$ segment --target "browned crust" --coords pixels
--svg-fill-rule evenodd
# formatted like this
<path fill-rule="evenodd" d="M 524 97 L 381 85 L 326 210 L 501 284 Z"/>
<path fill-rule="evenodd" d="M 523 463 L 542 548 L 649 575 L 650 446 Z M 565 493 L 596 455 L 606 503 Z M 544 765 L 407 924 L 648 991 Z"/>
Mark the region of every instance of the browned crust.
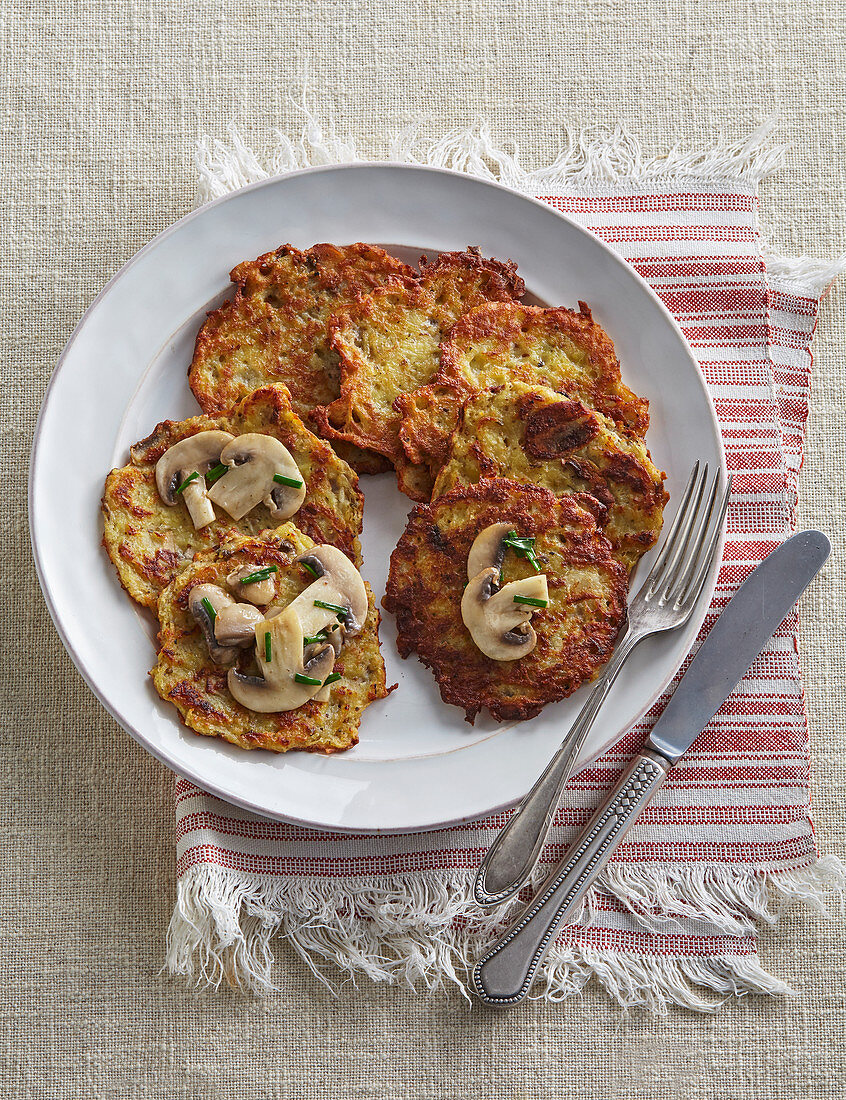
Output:
<path fill-rule="evenodd" d="M 453 281 L 454 273 L 477 284 L 480 276 L 484 281 L 485 294 L 489 301 L 508 301 L 520 299 L 525 292 L 525 283 L 518 273 L 516 264 L 512 260 L 504 261 L 484 257 L 477 246 L 470 246 L 464 250 L 438 253 L 432 261 L 425 255 L 420 256 L 419 267 L 421 278 L 435 293 L 445 285 L 438 280 Z"/>
<path fill-rule="evenodd" d="M 478 304 L 491 301 L 510 302 L 523 294 L 525 287 L 512 262 L 484 258 L 476 247 L 461 251 L 442 253 L 432 261 L 422 256 L 419 279 L 398 280 L 336 311 L 329 324 L 331 346 L 339 355 L 341 375 L 340 396 L 312 414 L 324 436 L 376 451 L 398 466 L 404 458 L 398 435 L 401 418 L 394 402 L 405 392 L 427 382 L 438 367 L 438 347 L 460 316 Z"/>
<path fill-rule="evenodd" d="M 597 500 L 596 516 L 616 555 L 630 570 L 659 537 L 667 495 L 663 487 L 664 475 L 655 466 L 643 441 L 587 406 L 545 387 L 513 382 L 475 395 L 462 404 L 456 429 L 452 434 L 449 455 L 434 484 L 433 496 L 438 497 L 456 486 L 498 476 L 539 485 L 559 495 L 575 492 L 589 494 Z"/>
<path fill-rule="evenodd" d="M 344 247 L 321 243 L 303 252 L 288 244 L 235 267 L 229 275 L 236 288 L 234 297 L 209 314 L 198 334 L 188 381 L 204 413 L 220 413 L 257 388 L 268 383 L 283 382 L 290 390 L 295 411 L 306 421 L 315 405 L 324 405 L 339 395 L 337 358 L 328 345 L 327 322 L 332 311 L 357 296 L 397 279 L 414 276 L 412 269 L 379 247 L 361 242 Z M 338 452 L 360 472 L 379 472 L 389 467 L 381 457 L 341 444 Z"/>
<path fill-rule="evenodd" d="M 446 459 L 461 404 L 471 395 L 511 379 L 546 385 L 594 407 L 623 427 L 642 435 L 648 427 L 648 403 L 633 393 L 621 380 L 619 363 L 609 336 L 593 321 L 589 307 L 580 301 L 578 313 L 563 307 L 544 308 L 512 303 L 494 303 L 476 307 L 457 323 L 441 347 L 439 368 L 428 385 L 398 398 L 397 409 L 403 416 L 398 438 L 409 461 L 427 465 L 434 477 Z M 535 361 L 531 355 L 514 354 L 514 348 L 552 347 L 581 359 L 581 363 Z"/>
<path fill-rule="evenodd" d="M 257 432 L 275 436 L 289 449 L 306 481 L 306 499 L 294 518 L 296 525 L 317 542 L 332 543 L 358 561 L 363 502 L 356 473 L 334 453 L 330 445 L 313 434 L 293 411 L 287 389 L 281 383 L 253 391 L 225 416 L 195 416 L 183 421 L 162 421 L 148 437 L 131 447 L 131 463 L 108 474 L 102 501 L 105 548 L 117 570 L 122 585 L 134 600 L 154 610 L 160 593 L 184 563 L 197 553 L 207 552 L 234 534 L 255 535 L 273 523 L 263 503 L 237 523 L 223 513 L 205 529 L 195 530 L 182 503 L 169 507 L 160 499 L 155 484 L 155 462 L 177 441 L 205 430 L 220 429 L 237 434 Z"/>
<path fill-rule="evenodd" d="M 361 713 L 369 703 L 388 694 L 378 640 L 379 615 L 368 585 L 369 612 L 362 633 L 346 642 L 334 669 L 343 677 L 333 687 L 329 703 L 311 701 L 292 711 L 261 714 L 244 709 L 232 696 L 227 688 L 226 671 L 212 662 L 199 628 L 188 611 L 188 595 L 195 584 L 208 583 L 224 585 L 227 573 L 240 566 L 277 565 L 273 580 L 276 594 L 265 610 L 288 604 L 312 579 L 295 561 L 296 556 L 311 547 L 312 541 L 289 523 L 255 538 L 234 538 L 185 566 L 162 593 L 158 612 L 160 621 L 158 661 L 150 674 L 161 697 L 175 705 L 184 723 L 200 735 L 220 738 L 245 749 L 265 749 L 276 752 L 298 750 L 328 754 L 343 751 L 357 743 Z M 245 650 L 238 664 L 245 673 L 257 674 L 253 650 Z"/>
<path fill-rule="evenodd" d="M 559 497 L 538 486 L 496 477 L 474 485 L 460 486 L 429 504 L 416 506 L 393 554 L 383 606 L 397 617 L 399 651 L 405 658 L 413 651 L 434 673 L 444 701 L 463 708 L 470 723 L 485 706 L 497 720 L 526 719 L 537 715 L 546 703 L 565 697 L 594 677 L 609 658 L 626 610 L 627 571 L 613 559 L 610 546 L 597 527 L 596 519 L 582 504 L 595 502 L 577 495 Z M 469 550 L 476 535 L 491 523 L 513 521 L 516 531 L 536 538 L 536 551 L 548 580 L 550 605 L 532 619 L 539 640 L 533 652 L 513 662 L 495 662 L 478 651 L 463 623 L 460 608 Z M 524 559 L 507 556 L 505 580 L 531 575 L 532 568 Z"/>

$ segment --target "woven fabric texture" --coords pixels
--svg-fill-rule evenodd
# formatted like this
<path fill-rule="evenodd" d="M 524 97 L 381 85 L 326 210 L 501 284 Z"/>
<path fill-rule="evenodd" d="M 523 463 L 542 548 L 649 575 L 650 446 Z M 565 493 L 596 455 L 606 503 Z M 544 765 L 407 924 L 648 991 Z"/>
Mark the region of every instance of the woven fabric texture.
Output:
<path fill-rule="evenodd" d="M 173 897 L 172 779 L 107 718 L 69 663 L 40 600 L 29 557 L 25 507 L 26 460 L 38 406 L 59 352 L 96 291 L 134 251 L 191 206 L 193 186 L 191 159 L 197 136 L 235 117 L 257 141 L 274 126 L 296 133 L 301 121 L 294 102 L 305 79 L 363 145 L 378 154 L 383 134 L 423 111 L 432 136 L 483 115 L 499 139 L 517 139 L 529 165 L 548 162 L 563 125 L 628 123 L 650 150 L 741 137 L 775 108 L 789 149 L 786 169 L 761 186 L 761 216 L 777 249 L 831 258 L 843 248 L 845 15 L 837 0 L 742 0 L 728 8 L 715 0 L 474 2 L 410 0 L 351 6 L 330 1 L 224 4 L 219 1 L 48 3 L 7 0 L 0 10 L 0 206 L 5 506 L 1 512 L 4 650 L 17 658 L 3 663 L 3 802 L 9 858 L 3 878 L 2 1084 L 13 1097 L 427 1097 L 634 1097 L 829 1098 L 843 1094 L 846 967 L 840 922 L 788 912 L 777 937 L 762 939 L 762 961 L 799 991 L 795 1000 L 745 999 L 709 1019 L 677 1011 L 667 1022 L 619 1014 L 598 991 L 561 1006 L 532 1003 L 506 1016 L 378 988 L 345 989 L 335 1001 L 282 946 L 281 992 L 261 1002 L 227 994 L 195 996 L 158 974 Z M 812 736 L 812 793 L 820 847 L 843 853 L 844 729 L 842 615 L 846 542 L 844 318 L 842 284 L 823 303 L 817 337 L 806 465 L 800 477 L 799 523 L 826 528 L 835 544 L 832 560 L 802 605 L 804 662 Z"/>

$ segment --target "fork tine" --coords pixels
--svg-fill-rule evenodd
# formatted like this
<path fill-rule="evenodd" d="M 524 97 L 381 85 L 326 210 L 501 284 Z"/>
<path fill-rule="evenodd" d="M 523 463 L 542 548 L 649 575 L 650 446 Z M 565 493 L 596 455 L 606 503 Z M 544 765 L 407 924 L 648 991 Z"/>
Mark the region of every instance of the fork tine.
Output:
<path fill-rule="evenodd" d="M 695 569 L 701 548 L 706 538 L 720 483 L 720 471 L 717 470 L 707 495 L 705 493 L 705 481 L 702 486 L 703 491 L 697 503 L 697 509 L 683 551 L 675 568 L 667 579 L 662 596 L 662 600 L 669 603 L 674 601 Z"/>
<path fill-rule="evenodd" d="M 674 607 L 678 609 L 693 606 L 699 598 L 706 578 L 723 525 L 729 503 L 733 480 L 730 474 L 727 479 L 716 515 L 716 520 L 706 544 L 700 552 L 698 568 L 692 580 L 686 585 L 681 593 L 676 599 Z M 703 532 L 707 531 L 707 526 Z"/>
<path fill-rule="evenodd" d="M 640 591 L 653 591 L 650 587 L 651 583 L 665 565 L 669 554 L 672 548 L 677 531 L 689 505 L 700 467 L 700 461 L 696 460 L 692 469 L 681 502 L 668 532 L 665 537 L 664 544 L 642 586 Z"/>
<path fill-rule="evenodd" d="M 668 577 L 673 577 L 678 564 L 682 560 L 688 544 L 691 530 L 697 516 L 709 471 L 707 462 L 699 472 L 695 482 L 691 488 L 690 497 L 683 502 L 686 506 L 680 524 L 672 530 L 673 541 L 666 544 L 661 568 L 650 585 L 647 594 L 650 598 L 657 592 L 664 587 Z"/>

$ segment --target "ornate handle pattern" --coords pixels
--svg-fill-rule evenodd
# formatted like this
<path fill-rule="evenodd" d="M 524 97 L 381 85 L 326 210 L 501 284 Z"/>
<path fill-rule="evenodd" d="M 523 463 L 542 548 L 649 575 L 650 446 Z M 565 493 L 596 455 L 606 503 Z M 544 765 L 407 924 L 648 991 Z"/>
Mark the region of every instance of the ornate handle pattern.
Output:
<path fill-rule="evenodd" d="M 663 781 L 670 766 L 668 761 L 658 753 L 647 751 L 638 756 L 604 804 L 593 816 L 560 865 L 554 869 L 541 891 L 529 904 L 523 914 L 475 966 L 470 980 L 474 991 L 488 1005 L 503 1006 L 515 1004 L 525 997 L 561 925 L 566 922 L 625 834 Z"/>

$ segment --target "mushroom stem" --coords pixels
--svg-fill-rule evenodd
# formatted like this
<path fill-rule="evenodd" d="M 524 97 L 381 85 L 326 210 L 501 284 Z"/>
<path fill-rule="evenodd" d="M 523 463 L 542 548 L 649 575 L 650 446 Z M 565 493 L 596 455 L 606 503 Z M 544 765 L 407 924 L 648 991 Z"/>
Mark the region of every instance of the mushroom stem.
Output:
<path fill-rule="evenodd" d="M 185 487 L 182 494 L 195 529 L 201 529 L 215 520 L 215 514 L 212 505 L 207 496 L 205 478 L 201 475 Z"/>

